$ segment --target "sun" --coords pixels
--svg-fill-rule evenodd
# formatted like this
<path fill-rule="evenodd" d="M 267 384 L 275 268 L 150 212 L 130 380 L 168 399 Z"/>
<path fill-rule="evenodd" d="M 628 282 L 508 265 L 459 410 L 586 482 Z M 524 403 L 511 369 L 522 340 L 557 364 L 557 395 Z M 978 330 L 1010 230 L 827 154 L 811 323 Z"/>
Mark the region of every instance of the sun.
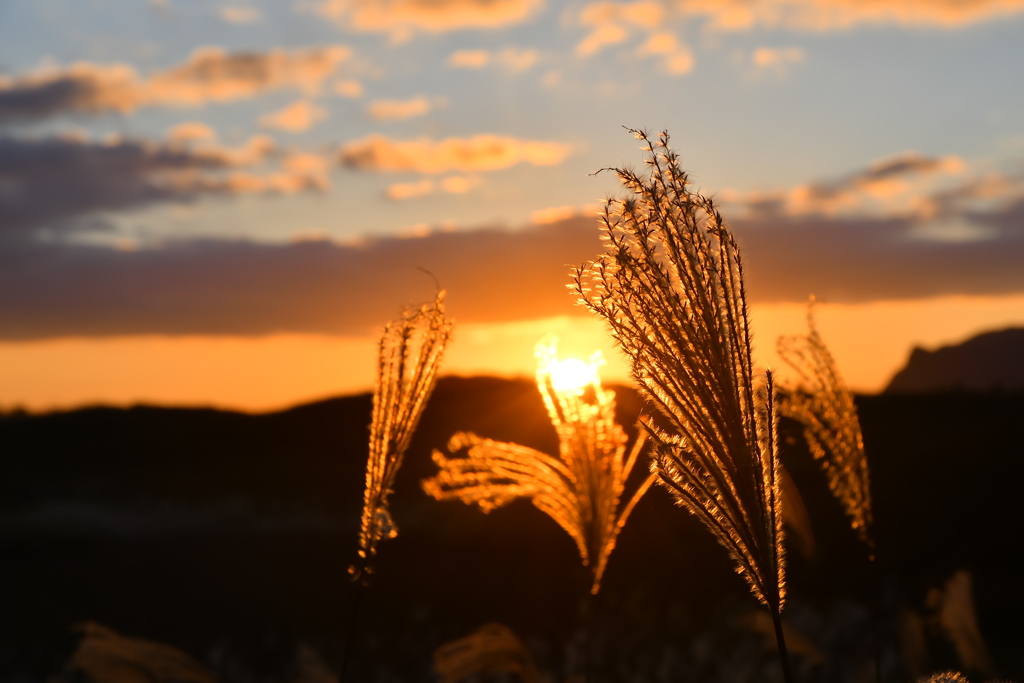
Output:
<path fill-rule="evenodd" d="M 589 387 L 599 391 L 602 387 L 599 370 L 606 362 L 601 351 L 594 351 L 588 362 L 573 356 L 559 358 L 557 352 L 558 336 L 549 334 L 535 344 L 535 356 L 537 360 L 537 371 L 538 383 L 549 386 L 555 393 L 566 396 L 581 396 Z"/>
<path fill-rule="evenodd" d="M 553 389 L 558 392 L 576 392 L 595 382 L 596 376 L 596 367 L 577 358 L 566 358 L 553 361 L 549 369 Z"/>

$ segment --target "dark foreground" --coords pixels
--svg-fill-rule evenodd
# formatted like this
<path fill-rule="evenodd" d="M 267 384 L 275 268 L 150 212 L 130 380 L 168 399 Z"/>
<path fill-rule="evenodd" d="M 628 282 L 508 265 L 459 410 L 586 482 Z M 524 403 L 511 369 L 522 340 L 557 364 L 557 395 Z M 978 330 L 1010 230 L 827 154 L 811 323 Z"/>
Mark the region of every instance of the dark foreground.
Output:
<path fill-rule="evenodd" d="M 591 604 L 584 597 L 587 578 L 571 542 L 556 525 L 523 501 L 486 516 L 459 503 L 438 503 L 422 494 L 418 482 L 435 471 L 428 454 L 458 429 L 556 452 L 555 437 L 531 382 L 448 378 L 440 383 L 405 462 L 392 504 L 400 535 L 383 547 L 372 584 L 355 616 L 346 568 L 353 558 L 365 463 L 369 396 L 342 398 L 257 417 L 216 411 L 140 407 L 0 418 L 0 676 L 7 681 L 42 681 L 71 675 L 64 667 L 77 642 L 71 626 L 89 619 L 128 635 L 174 644 L 208 667 L 223 683 L 313 681 L 302 658 L 315 651 L 328 671 L 339 667 L 345 630 L 354 629 L 349 681 L 430 681 L 432 651 L 490 621 L 506 624 L 524 640 L 547 681 L 565 681 L 588 670 L 602 681 L 772 681 L 780 678 L 763 617 L 720 547 L 658 488 L 641 501 L 612 556 L 600 598 Z M 878 560 L 870 564 L 794 429 L 789 428 L 783 457 L 804 495 L 817 545 L 812 559 L 791 548 L 787 613 L 799 681 L 837 681 L 905 681 L 942 668 L 968 669 L 972 681 L 1024 678 L 1024 549 L 1020 491 L 1024 483 L 1023 394 L 860 397 L 859 401 L 876 505 Z M 640 407 L 634 393 L 619 391 L 623 424 L 632 424 Z"/>

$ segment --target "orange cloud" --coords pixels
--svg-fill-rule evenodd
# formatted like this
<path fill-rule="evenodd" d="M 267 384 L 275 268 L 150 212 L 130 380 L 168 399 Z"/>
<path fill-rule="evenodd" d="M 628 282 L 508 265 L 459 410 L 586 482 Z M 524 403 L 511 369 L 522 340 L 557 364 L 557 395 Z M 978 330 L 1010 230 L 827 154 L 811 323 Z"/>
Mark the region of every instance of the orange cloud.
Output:
<path fill-rule="evenodd" d="M 584 57 L 595 54 L 608 46 L 624 42 L 628 39 L 631 28 L 641 28 L 652 31 L 662 23 L 665 11 L 663 6 L 659 3 L 648 0 L 639 0 L 631 3 L 621 3 L 604 1 L 592 3 L 583 8 L 579 16 L 580 23 L 591 28 L 590 32 L 576 47 L 577 54 Z"/>
<path fill-rule="evenodd" d="M 693 68 L 694 62 L 692 51 L 685 45 L 681 44 L 673 33 L 665 31 L 659 31 L 650 34 L 646 42 L 637 48 L 637 55 L 641 57 L 652 56 L 658 56 L 663 58 L 663 66 L 668 73 L 678 75 L 689 73 Z"/>
<path fill-rule="evenodd" d="M 440 173 L 448 171 L 486 171 L 506 168 L 521 163 L 543 166 L 560 164 L 572 150 L 568 145 L 556 142 L 520 140 L 515 138 L 484 134 L 469 138 L 452 138 L 436 141 L 425 138 L 405 141 L 394 140 L 382 135 L 373 135 L 344 144 L 340 152 L 340 163 L 352 168 L 380 171 L 416 171 L 424 173 Z"/>
<path fill-rule="evenodd" d="M 396 200 L 402 200 L 420 197 L 428 195 L 434 192 L 435 187 L 433 181 L 425 178 L 418 181 L 407 183 L 399 183 L 390 185 L 386 191 L 386 195 L 389 199 Z"/>
<path fill-rule="evenodd" d="M 412 182 L 392 184 L 386 190 L 386 196 L 393 200 L 402 200 L 422 197 L 433 193 L 438 189 L 449 194 L 464 194 L 479 186 L 482 181 L 478 176 L 462 176 L 456 175 L 445 177 L 436 184 L 431 180 L 427 178 Z M 414 234 L 429 234 L 429 226 L 418 225 Z"/>
<path fill-rule="evenodd" d="M 421 30 L 436 33 L 459 29 L 503 27 L 523 22 L 543 6 L 543 0 L 325 0 L 315 8 L 321 15 L 331 18 L 354 30 L 369 32 L 402 32 Z"/>
<path fill-rule="evenodd" d="M 455 68 L 480 69 L 486 67 L 489 63 L 491 59 L 491 55 L 489 51 L 481 49 L 476 50 L 459 50 L 451 54 L 447 61 L 448 65 Z"/>
<path fill-rule="evenodd" d="M 109 111 L 129 113 L 143 106 L 199 106 L 209 102 L 223 102 L 246 98 L 274 89 L 295 88 L 310 93 L 318 91 L 322 85 L 352 54 L 348 47 L 330 46 L 289 51 L 278 49 L 263 53 L 251 52 L 228 53 L 219 48 L 204 48 L 196 51 L 184 64 L 143 79 L 131 67 L 122 64 L 104 65 L 78 63 L 64 69 L 48 68 L 21 77 L 0 77 L 0 121 L 23 119 L 32 120 L 64 113 L 99 113 Z"/>
<path fill-rule="evenodd" d="M 227 6 L 220 9 L 220 15 L 223 20 L 229 23 L 238 24 L 243 24 L 257 22 L 262 18 L 262 14 L 257 8 L 245 6 Z"/>
<path fill-rule="evenodd" d="M 493 52 L 486 50 L 459 50 L 448 57 L 448 65 L 455 68 L 480 69 L 494 63 L 514 73 L 518 73 L 528 70 L 538 61 L 540 54 L 537 50 L 529 48 L 506 47 L 499 51 Z"/>
<path fill-rule="evenodd" d="M 372 119 L 380 121 L 387 120 L 400 120 L 427 115 L 434 109 L 445 106 L 446 102 L 445 98 L 430 98 L 420 95 L 407 100 L 384 99 L 371 102 L 367 108 L 367 113 Z"/>
<path fill-rule="evenodd" d="M 936 214 L 935 201 L 936 183 L 947 182 L 965 172 L 964 162 L 957 157 L 933 158 L 911 153 L 907 153 L 878 161 L 861 171 L 836 180 L 800 185 L 787 189 L 759 193 L 755 192 L 742 196 L 726 192 L 723 198 L 752 214 L 777 213 L 793 216 L 836 216 L 879 215 L 926 218 Z M 965 197 L 965 192 L 959 191 L 958 196 Z"/>
<path fill-rule="evenodd" d="M 199 105 L 211 101 L 228 101 L 245 98 L 269 90 L 283 88 L 295 88 L 311 93 L 317 92 L 324 81 L 336 71 L 337 67 L 351 57 L 351 50 L 343 45 L 290 51 L 275 49 L 265 53 L 228 53 L 219 48 L 203 48 L 195 51 L 186 63 L 178 67 L 152 75 L 143 89 L 149 102 L 162 104 Z"/>
<path fill-rule="evenodd" d="M 647 39 L 636 48 L 635 53 L 640 58 L 653 56 L 661 59 L 663 68 L 668 74 L 681 75 L 692 71 L 694 63 L 692 51 L 678 40 L 675 34 L 661 28 L 666 18 L 666 9 L 664 4 L 643 0 L 630 3 L 620 3 L 604 1 L 592 3 L 584 7 L 579 16 L 580 23 L 590 27 L 590 32 L 576 47 L 576 54 L 586 58 L 609 46 L 626 42 L 636 30 L 647 34 Z"/>
<path fill-rule="evenodd" d="M 329 173 L 331 165 L 329 159 L 320 154 L 293 151 L 287 154 L 281 162 L 281 171 L 283 175 L 291 177 L 301 181 L 303 189 L 327 190 L 330 186 Z"/>
<path fill-rule="evenodd" d="M 761 47 L 755 50 L 752 56 L 752 63 L 757 67 L 767 69 L 784 69 L 787 65 L 799 62 L 803 60 L 805 56 L 804 51 L 798 47 L 775 48 Z"/>
<path fill-rule="evenodd" d="M 217 137 L 216 133 L 211 127 L 204 123 L 195 121 L 181 123 L 173 127 L 168 131 L 167 138 L 169 142 L 214 141 Z"/>
<path fill-rule="evenodd" d="M 340 96 L 351 98 L 359 98 L 363 96 L 364 90 L 362 83 L 358 81 L 350 79 L 344 79 L 335 82 L 333 86 L 333 91 Z"/>
<path fill-rule="evenodd" d="M 481 179 L 476 176 L 449 176 L 441 179 L 440 186 L 443 191 L 453 194 L 464 194 L 481 185 Z"/>
<path fill-rule="evenodd" d="M 496 61 L 505 68 L 515 73 L 523 72 L 531 68 L 537 61 L 539 57 L 538 51 L 534 49 L 521 49 L 512 47 L 508 47 L 501 50 L 497 55 Z"/>
<path fill-rule="evenodd" d="M 530 217 L 533 224 L 540 225 L 558 222 L 580 217 L 596 217 L 598 213 L 598 207 L 595 205 L 577 206 L 573 205 L 563 205 L 565 206 L 550 207 L 532 212 Z"/>
<path fill-rule="evenodd" d="M 866 24 L 953 28 L 1015 15 L 1024 11 L 1024 0 L 766 0 L 755 2 L 744 0 L 679 0 L 676 7 L 685 16 L 706 18 L 711 28 L 719 30 L 744 30 L 759 27 L 812 31 L 843 30 Z"/>
<path fill-rule="evenodd" d="M 290 132 L 300 132 L 308 130 L 317 123 L 327 118 L 328 114 L 327 110 L 313 104 L 307 100 L 298 100 L 278 111 L 262 116 L 259 120 L 261 127 L 282 130 Z"/>

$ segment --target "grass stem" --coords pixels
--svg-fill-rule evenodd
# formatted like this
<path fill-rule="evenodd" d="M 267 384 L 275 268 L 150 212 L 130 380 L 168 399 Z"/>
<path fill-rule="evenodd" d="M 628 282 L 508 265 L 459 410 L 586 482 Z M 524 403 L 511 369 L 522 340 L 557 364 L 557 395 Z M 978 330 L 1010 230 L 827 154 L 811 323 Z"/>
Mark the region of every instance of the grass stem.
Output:
<path fill-rule="evenodd" d="M 345 614 L 345 633 L 342 643 L 342 648 L 338 679 L 339 683 L 345 683 L 348 669 L 352 654 L 355 626 L 358 620 L 363 594 L 366 589 L 365 581 L 353 581 L 348 609 Z"/>
<path fill-rule="evenodd" d="M 776 609 L 770 609 L 777 643 L 778 651 L 784 679 L 786 683 L 795 683 L 790 664 L 781 617 L 780 610 Z"/>

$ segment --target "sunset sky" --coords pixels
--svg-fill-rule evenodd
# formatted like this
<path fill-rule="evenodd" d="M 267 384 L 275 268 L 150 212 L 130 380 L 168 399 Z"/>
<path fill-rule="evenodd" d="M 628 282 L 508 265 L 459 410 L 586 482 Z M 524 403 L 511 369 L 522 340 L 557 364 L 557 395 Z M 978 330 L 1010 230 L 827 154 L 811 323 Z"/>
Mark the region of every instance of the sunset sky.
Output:
<path fill-rule="evenodd" d="M 715 196 L 744 250 L 760 362 L 775 365 L 775 337 L 802 331 L 807 296 L 817 295 L 819 327 L 853 388 L 879 392 L 917 344 L 932 348 L 1024 320 L 1024 0 L 679 0 L 624 2 L 560 2 L 537 0 L 318 0 L 226 2 L 183 0 L 14 0 L 0 3 L 0 409 L 147 402 L 265 410 L 372 387 L 374 344 L 382 325 L 408 305 L 432 298 L 437 277 L 457 326 L 443 373 L 533 374 L 533 343 L 550 331 L 562 337 L 561 352 L 586 357 L 599 346 L 609 355 L 606 378 L 624 380 L 626 373 L 598 322 L 575 304 L 566 287 L 569 269 L 598 254 L 596 211 L 603 197 L 619 192 L 613 174 L 591 174 L 602 167 L 640 164 L 643 153 L 621 126 L 668 129 L 697 188 Z"/>

